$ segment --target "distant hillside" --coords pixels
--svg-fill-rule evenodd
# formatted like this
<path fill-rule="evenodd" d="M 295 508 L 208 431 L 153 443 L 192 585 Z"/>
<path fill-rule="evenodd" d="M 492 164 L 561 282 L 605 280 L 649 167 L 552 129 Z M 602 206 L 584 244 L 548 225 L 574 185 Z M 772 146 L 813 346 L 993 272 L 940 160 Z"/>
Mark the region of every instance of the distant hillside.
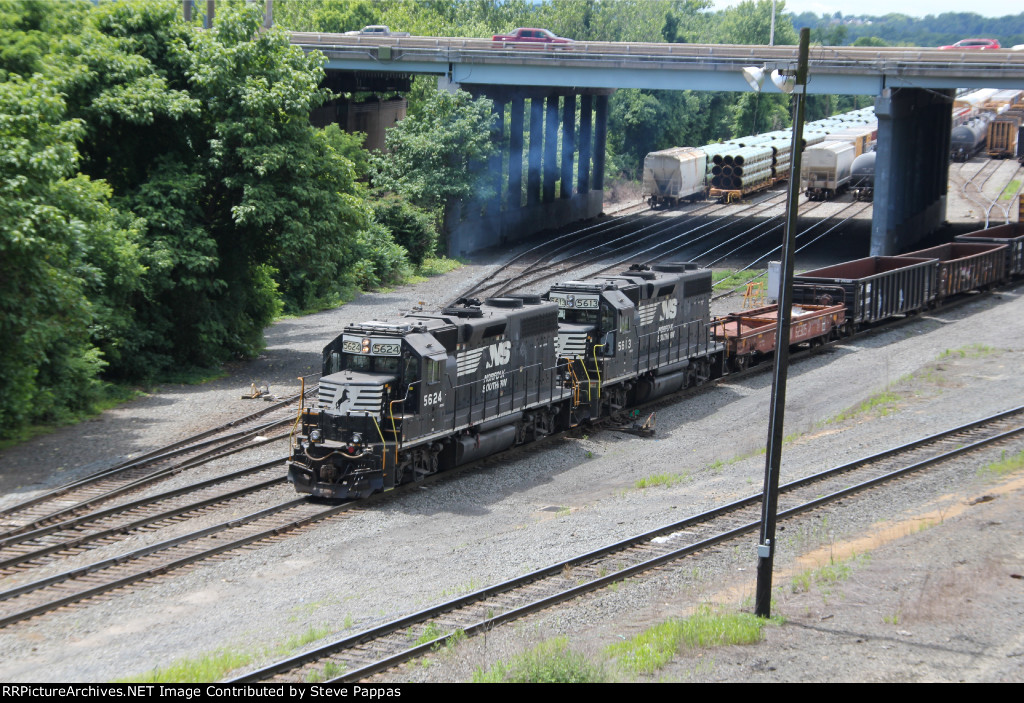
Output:
<path fill-rule="evenodd" d="M 981 37 L 997 39 L 1005 49 L 1024 42 L 1024 13 L 996 18 L 985 17 L 972 13 L 946 13 L 917 18 L 895 13 L 882 16 L 844 15 L 838 12 L 833 15 L 822 15 L 806 12 L 791 15 L 794 28 L 809 27 L 812 31 L 812 40 L 827 45 L 874 44 L 873 38 L 885 45 L 903 45 L 932 47 L 950 44 L 964 38 Z"/>

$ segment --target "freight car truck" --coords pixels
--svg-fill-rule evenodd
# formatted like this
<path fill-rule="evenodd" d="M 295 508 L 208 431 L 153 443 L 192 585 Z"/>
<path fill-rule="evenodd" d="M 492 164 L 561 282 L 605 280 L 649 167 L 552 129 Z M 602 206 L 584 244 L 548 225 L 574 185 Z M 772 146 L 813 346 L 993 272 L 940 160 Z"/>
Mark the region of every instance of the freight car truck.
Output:
<path fill-rule="evenodd" d="M 804 150 L 801 172 L 801 188 L 810 200 L 827 200 L 848 188 L 851 179 L 852 167 L 855 156 L 855 148 L 852 143 L 844 141 L 827 141 Z"/>

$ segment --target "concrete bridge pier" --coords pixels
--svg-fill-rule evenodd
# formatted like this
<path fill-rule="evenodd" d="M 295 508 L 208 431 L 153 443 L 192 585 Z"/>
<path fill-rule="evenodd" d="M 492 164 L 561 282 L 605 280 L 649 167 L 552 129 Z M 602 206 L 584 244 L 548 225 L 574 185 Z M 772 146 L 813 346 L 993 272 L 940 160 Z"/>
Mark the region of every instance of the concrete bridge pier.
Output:
<path fill-rule="evenodd" d="M 951 123 L 950 116 L 953 91 L 912 88 L 884 89 L 875 102 L 875 113 L 878 119 L 878 138 L 876 148 L 874 213 L 872 227 L 871 256 L 890 256 L 910 250 L 914 244 L 940 227 L 945 220 Z"/>
<path fill-rule="evenodd" d="M 462 84 L 461 88 L 494 101 L 494 136 L 501 148 L 485 167 L 491 172 L 485 180 L 490 192 L 463 207 L 461 220 L 454 224 L 448 236 L 449 256 L 461 256 L 484 248 L 512 244 L 545 229 L 554 229 L 569 223 L 598 216 L 602 212 L 605 148 L 609 90 L 577 90 L 565 88 L 512 88 L 500 86 L 476 86 Z"/>

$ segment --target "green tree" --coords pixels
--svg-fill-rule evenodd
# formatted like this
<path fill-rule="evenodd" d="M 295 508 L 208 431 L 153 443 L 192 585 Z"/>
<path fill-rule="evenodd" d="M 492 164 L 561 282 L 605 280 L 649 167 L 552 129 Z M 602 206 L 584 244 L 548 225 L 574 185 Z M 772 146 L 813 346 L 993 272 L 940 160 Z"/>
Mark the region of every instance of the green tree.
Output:
<path fill-rule="evenodd" d="M 108 207 L 109 188 L 75 173 L 78 156 L 74 143 L 82 136 L 82 124 L 66 119 L 64 101 L 50 82 L 39 74 L 27 80 L 14 76 L 0 84 L 0 141 L 5 145 L 0 155 L 0 336 L 4 341 L 4 352 L 0 357 L 0 437 L 12 436 L 27 422 L 60 420 L 73 413 L 89 409 L 102 392 L 98 376 L 105 363 L 95 339 L 114 345 L 124 324 L 122 305 L 141 275 L 134 232 L 120 228 L 117 213 Z"/>
<path fill-rule="evenodd" d="M 470 94 L 461 90 L 454 93 L 435 91 L 429 96 L 419 112 L 408 116 L 389 131 L 386 140 L 388 153 L 374 157 L 375 187 L 397 193 L 416 205 L 434 214 L 446 233 L 451 231 L 460 202 L 486 198 L 487 194 L 478 165 L 484 163 L 495 149 L 491 133 L 493 121 L 491 101 L 484 98 L 474 100 Z"/>
<path fill-rule="evenodd" d="M 737 5 L 719 13 L 720 19 L 715 26 L 714 41 L 721 43 L 744 44 L 769 44 L 771 30 L 772 0 L 745 0 Z M 778 45 L 791 45 L 797 43 L 798 36 L 790 23 L 785 20 L 785 2 L 780 0 L 775 7 L 776 17 L 774 43 Z"/>
<path fill-rule="evenodd" d="M 145 230 L 145 289 L 135 300 L 138 348 L 118 370 L 126 376 L 146 375 L 174 364 L 213 365 L 233 355 L 250 355 L 262 346 L 262 330 L 283 303 L 291 310 L 307 309 L 333 300 L 351 281 L 350 268 L 355 264 L 357 232 L 369 224 L 369 212 L 355 183 L 353 165 L 334 148 L 343 140 L 308 125 L 308 115 L 329 96 L 317 86 L 323 75 L 320 58 L 291 46 L 283 30 L 262 31 L 259 6 L 223 7 L 212 30 L 200 32 L 182 22 L 174 5 L 156 2 L 111 3 L 94 10 L 94 28 L 65 45 L 59 64 L 73 113 L 83 119 L 89 136 L 83 168 L 91 175 L 108 179 L 115 188 L 117 207 L 138 215 Z"/>

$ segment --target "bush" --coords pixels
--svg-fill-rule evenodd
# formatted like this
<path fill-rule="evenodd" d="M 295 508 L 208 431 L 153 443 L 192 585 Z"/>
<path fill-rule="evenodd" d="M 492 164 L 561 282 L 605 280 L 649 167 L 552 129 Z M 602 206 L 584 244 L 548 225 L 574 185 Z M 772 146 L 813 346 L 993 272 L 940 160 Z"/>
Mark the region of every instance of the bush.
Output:
<path fill-rule="evenodd" d="M 438 235 L 431 216 L 427 213 L 395 195 L 387 195 L 373 202 L 374 219 L 389 231 L 395 243 L 404 247 L 410 260 L 417 265 L 421 265 L 424 259 L 436 253 L 438 241 Z"/>
<path fill-rule="evenodd" d="M 374 224 L 356 234 L 357 260 L 352 269 L 354 281 L 360 288 L 368 289 L 399 282 L 409 273 L 407 254 L 405 248 L 395 243 L 387 229 L 379 224 Z"/>

